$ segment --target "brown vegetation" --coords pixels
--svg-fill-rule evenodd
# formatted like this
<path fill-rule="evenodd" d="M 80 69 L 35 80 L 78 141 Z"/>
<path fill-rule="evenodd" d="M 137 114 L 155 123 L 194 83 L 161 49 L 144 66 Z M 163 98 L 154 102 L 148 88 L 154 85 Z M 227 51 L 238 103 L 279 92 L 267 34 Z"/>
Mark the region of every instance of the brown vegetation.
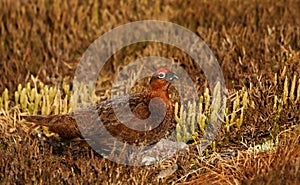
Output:
<path fill-rule="evenodd" d="M 298 0 L 262 1 L 236 1 L 232 0 L 222 1 L 144 1 L 135 3 L 124 1 L 72 1 L 50 0 L 33 2 L 2 0 L 0 4 L 0 15 L 1 19 L 0 30 L 0 94 L 4 94 L 0 99 L 0 182 L 4 184 L 56 184 L 60 183 L 69 184 L 106 184 L 149 184 L 166 183 L 205 184 L 300 184 L 300 141 L 299 137 L 300 111 L 300 16 L 300 4 Z M 216 55 L 223 71 L 229 93 L 227 105 L 228 111 L 226 119 L 217 139 L 205 154 L 199 154 L 196 149 L 181 152 L 171 159 L 152 166 L 144 167 L 130 167 L 114 163 L 99 156 L 84 143 L 72 141 L 63 141 L 56 137 L 45 137 L 42 129 L 29 130 L 28 124 L 19 118 L 20 114 L 28 113 L 55 113 L 56 108 L 50 107 L 45 111 L 40 109 L 34 110 L 14 101 L 14 91 L 18 91 L 19 83 L 26 87 L 27 82 L 34 84 L 34 79 L 52 87 L 62 88 L 62 97 L 69 101 L 66 97 L 65 83 L 70 84 L 81 56 L 87 47 L 102 34 L 122 24 L 143 19 L 154 19 L 174 22 L 191 30 L 200 35 Z M 117 68 L 140 56 L 154 55 L 175 59 L 190 73 L 192 73 L 191 60 L 187 55 L 175 48 L 155 43 L 139 43 L 125 48 L 115 54 L 105 67 L 107 72 L 99 82 L 98 96 L 106 95 L 104 89 L 111 87 L 111 79 L 115 77 Z M 263 145 L 270 141 L 274 144 L 274 148 L 270 147 L 263 150 Z M 194 77 L 199 86 L 206 83 L 204 79 Z M 241 111 L 245 95 L 247 107 Z M 161 175 L 167 170 L 171 172 L 167 175 Z M 238 98 L 240 103 L 233 104 Z"/>

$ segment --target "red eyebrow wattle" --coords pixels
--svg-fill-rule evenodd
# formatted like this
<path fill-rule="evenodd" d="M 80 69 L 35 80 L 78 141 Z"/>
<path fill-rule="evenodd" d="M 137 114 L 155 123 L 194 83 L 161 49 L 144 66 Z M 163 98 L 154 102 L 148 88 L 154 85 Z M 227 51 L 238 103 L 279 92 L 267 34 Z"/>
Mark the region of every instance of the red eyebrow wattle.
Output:
<path fill-rule="evenodd" d="M 157 74 L 163 72 L 164 73 L 166 73 L 172 70 L 169 68 L 161 68 L 156 71 Z"/>

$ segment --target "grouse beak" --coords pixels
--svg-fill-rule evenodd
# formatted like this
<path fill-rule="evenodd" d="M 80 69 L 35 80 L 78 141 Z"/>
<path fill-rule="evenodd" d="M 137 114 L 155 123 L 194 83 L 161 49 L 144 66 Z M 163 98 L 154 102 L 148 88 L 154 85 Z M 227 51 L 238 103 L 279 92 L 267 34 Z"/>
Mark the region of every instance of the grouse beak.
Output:
<path fill-rule="evenodd" d="M 171 82 L 175 79 L 178 79 L 178 76 L 174 73 L 170 71 L 170 73 L 169 71 L 166 75 L 166 80 L 170 82 Z"/>

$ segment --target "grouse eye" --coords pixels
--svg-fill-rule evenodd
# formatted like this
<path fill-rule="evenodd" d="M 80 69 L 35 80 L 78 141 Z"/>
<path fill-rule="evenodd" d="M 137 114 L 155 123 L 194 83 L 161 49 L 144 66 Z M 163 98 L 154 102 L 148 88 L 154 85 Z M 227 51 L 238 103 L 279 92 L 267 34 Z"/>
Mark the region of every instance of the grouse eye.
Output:
<path fill-rule="evenodd" d="M 164 74 L 166 73 L 160 72 L 158 75 L 159 78 L 165 78 L 166 75 Z"/>

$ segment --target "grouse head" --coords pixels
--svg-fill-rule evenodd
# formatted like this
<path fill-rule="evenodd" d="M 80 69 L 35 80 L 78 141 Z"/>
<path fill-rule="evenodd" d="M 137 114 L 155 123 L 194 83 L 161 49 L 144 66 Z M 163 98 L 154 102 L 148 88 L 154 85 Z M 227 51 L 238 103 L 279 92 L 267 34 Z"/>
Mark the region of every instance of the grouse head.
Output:
<path fill-rule="evenodd" d="M 178 76 L 169 69 L 171 68 L 160 68 L 154 73 L 150 81 L 150 90 L 155 91 L 163 92 L 164 90 L 167 94 L 167 91 L 170 85 L 173 80 L 178 79 Z"/>

